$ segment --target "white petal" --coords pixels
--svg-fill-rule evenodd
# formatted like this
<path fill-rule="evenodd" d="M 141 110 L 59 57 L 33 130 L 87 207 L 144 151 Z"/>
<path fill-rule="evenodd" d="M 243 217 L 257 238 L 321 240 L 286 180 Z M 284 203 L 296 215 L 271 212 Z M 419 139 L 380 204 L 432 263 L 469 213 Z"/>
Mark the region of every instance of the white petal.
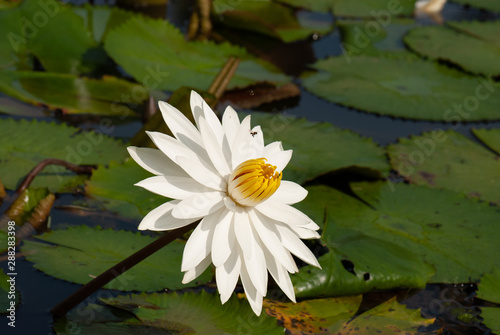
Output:
<path fill-rule="evenodd" d="M 232 164 L 232 168 L 234 169 L 241 163 L 247 160 L 252 159 L 258 158 L 262 157 L 262 152 L 263 148 L 257 147 L 257 141 L 252 137 L 250 127 L 251 119 L 249 115 L 243 119 L 238 130 L 234 141 L 231 146 Z"/>
<path fill-rule="evenodd" d="M 237 114 L 235 110 L 230 106 L 228 106 L 225 111 L 222 118 L 222 123 L 227 139 L 230 144 L 234 142 L 237 132 L 238 129 L 240 125 L 239 119 Z"/>
<path fill-rule="evenodd" d="M 176 163 L 175 163 L 162 152 L 160 150 L 151 148 L 141 148 L 130 146 L 127 149 L 132 158 L 143 168 L 148 171 L 156 175 L 188 176 Z"/>
<path fill-rule="evenodd" d="M 227 187 L 227 184 L 223 178 L 217 173 L 213 171 L 201 162 L 187 157 L 180 156 L 175 160 L 178 164 L 187 174 L 200 183 L 212 189 L 221 191 L 225 191 Z"/>
<path fill-rule="evenodd" d="M 172 210 L 179 202 L 178 200 L 174 200 L 163 204 L 149 212 L 142 220 L 138 228 L 140 230 L 152 230 L 156 231 L 171 230 L 179 228 L 187 225 L 199 219 L 200 217 L 196 218 L 186 219 L 180 219 L 172 217 Z"/>
<path fill-rule="evenodd" d="M 287 226 L 291 229 L 297 234 L 299 238 L 304 239 L 317 239 L 321 237 L 319 233 L 318 233 L 314 230 L 306 228 L 304 228 L 300 226 Z"/>
<path fill-rule="evenodd" d="M 279 187 L 273 195 L 269 199 L 273 201 L 279 202 L 290 205 L 297 203 L 303 200 L 307 196 L 308 192 L 307 190 L 298 184 L 290 181 L 282 181 Z"/>
<path fill-rule="evenodd" d="M 233 226 L 233 212 L 226 209 L 223 216 L 222 215 L 217 226 L 216 224 L 215 231 L 213 237 L 214 241 L 212 245 L 212 261 L 215 266 L 218 267 L 222 266 L 225 263 L 232 252 L 236 239 Z"/>
<path fill-rule="evenodd" d="M 208 256 L 194 268 L 191 269 L 186 272 L 185 273 L 182 282 L 184 284 L 186 284 L 190 282 L 196 278 L 204 272 L 208 267 L 211 263 L 211 259 L 210 256 Z"/>
<path fill-rule="evenodd" d="M 209 255 L 211 251 L 214 231 L 221 215 L 221 210 L 205 217 L 201 221 L 191 234 L 185 246 L 182 259 L 181 271 L 185 272 L 195 267 Z"/>
<path fill-rule="evenodd" d="M 313 221 L 307 217 L 307 216 L 298 210 L 288 205 L 269 199 L 253 207 L 258 211 L 268 217 L 277 221 L 287 223 L 285 224 L 304 226 Z"/>
<path fill-rule="evenodd" d="M 264 147 L 263 153 L 263 157 L 274 157 L 272 156 L 283 151 L 282 143 L 279 141 L 275 141 L 277 142 L 273 142 Z"/>
<path fill-rule="evenodd" d="M 247 298 L 254 313 L 258 316 L 261 314 L 262 308 L 263 297 L 257 290 L 251 280 L 247 272 L 246 267 L 242 265 L 240 274 L 242 282 L 243 287 Z"/>
<path fill-rule="evenodd" d="M 268 279 L 266 261 L 260 240 L 259 238 L 253 230 L 251 227 L 252 232 L 252 236 L 247 238 L 252 240 L 252 244 L 253 248 L 251 258 L 244 258 L 244 263 L 251 280 L 259 293 L 263 296 L 265 296 L 267 292 L 267 283 Z"/>
<path fill-rule="evenodd" d="M 283 245 L 286 248 L 292 253 L 305 262 L 317 267 L 321 268 L 314 254 L 310 250 L 299 238 L 296 234 L 287 227 L 280 225 L 276 225 L 277 228 L 280 234 L 280 238 Z"/>
<path fill-rule="evenodd" d="M 184 199 L 195 194 L 210 191 L 212 190 L 199 183 L 188 176 L 184 177 L 166 176 L 155 176 L 142 180 L 134 185 L 139 186 L 149 191 L 165 197 L 176 199 Z"/>
<path fill-rule="evenodd" d="M 196 194 L 192 196 L 182 200 L 178 203 L 172 211 L 173 216 L 180 219 L 184 219 L 204 217 L 208 215 L 213 213 L 224 206 L 222 192 L 206 192 L 204 193 Z"/>
<path fill-rule="evenodd" d="M 223 304 L 229 299 L 233 292 L 238 280 L 240 272 L 241 266 L 241 261 L 238 252 L 234 251 L 227 260 L 224 265 L 216 268 L 216 280 L 217 286 L 219 291 L 222 304 Z"/>
<path fill-rule="evenodd" d="M 193 115 L 199 129 L 200 129 L 200 125 L 199 121 L 200 117 L 205 119 L 215 135 L 219 143 L 222 143 L 224 132 L 223 128 L 218 118 L 211 108 L 197 92 L 191 90 L 190 102 Z"/>
<path fill-rule="evenodd" d="M 294 288 L 289 275 L 284 267 L 276 261 L 275 257 L 270 253 L 266 251 L 266 256 L 267 264 L 270 274 L 281 289 L 287 296 L 291 300 L 296 303 Z"/>
<path fill-rule="evenodd" d="M 163 134 L 164 133 L 146 131 L 147 134 L 158 148 L 167 156 L 174 162 L 176 162 L 176 157 L 181 156 L 188 157 L 195 160 L 200 160 L 200 158 L 189 148 L 181 142 L 170 136 Z"/>
<path fill-rule="evenodd" d="M 263 152 L 264 144 L 264 139 L 262 130 L 260 126 L 255 126 L 251 131 L 251 135 L 253 138 L 255 142 L 255 145 L 261 149 L 261 152 Z"/>
<path fill-rule="evenodd" d="M 278 232 L 274 226 L 260 219 L 254 211 L 249 211 L 249 216 L 251 221 L 263 244 L 274 258 L 281 264 L 283 264 L 289 272 L 297 272 L 298 270 L 294 261 L 289 251 L 283 247 L 279 238 L 278 237 Z"/>
<path fill-rule="evenodd" d="M 254 248 L 253 243 L 253 234 L 247 213 L 243 211 L 235 212 L 234 217 L 234 221 L 233 225 L 236 238 L 241 248 L 244 258 L 248 259 L 252 257 L 253 249 Z"/>
<path fill-rule="evenodd" d="M 167 103 L 159 100 L 159 107 L 163 117 L 166 123 L 174 136 L 180 141 L 189 147 L 197 145 L 197 146 L 202 148 L 202 140 L 200 134 L 196 128 L 190 120 L 181 112 L 174 107 Z"/>
<path fill-rule="evenodd" d="M 285 150 L 287 151 L 283 151 L 275 153 L 271 156 L 264 156 L 268 161 L 268 163 L 276 166 L 276 171 L 280 171 L 278 172 L 282 172 L 289 162 L 292 156 L 293 151 L 291 150 Z"/>
<path fill-rule="evenodd" d="M 214 166 L 224 179 L 230 174 L 230 172 L 227 160 L 223 153 L 222 147 L 222 143 L 219 143 L 211 129 L 204 118 L 200 118 L 199 121 L 200 130 L 205 147 L 210 159 Z"/>

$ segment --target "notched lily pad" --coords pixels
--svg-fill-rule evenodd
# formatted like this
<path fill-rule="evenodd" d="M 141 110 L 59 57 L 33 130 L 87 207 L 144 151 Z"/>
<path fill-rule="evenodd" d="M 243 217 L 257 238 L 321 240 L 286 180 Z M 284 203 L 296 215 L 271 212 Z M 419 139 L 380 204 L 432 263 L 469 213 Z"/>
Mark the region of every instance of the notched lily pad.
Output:
<path fill-rule="evenodd" d="M 425 185 L 435 188 L 444 188 L 460 192 L 471 197 L 475 197 L 498 204 L 500 203 L 500 161 L 498 155 L 458 133 L 450 130 L 445 132 L 441 130 L 407 138 L 401 138 L 397 144 L 389 145 L 387 150 L 391 162 L 391 166 L 410 182 L 421 185 Z M 498 142 L 490 136 L 497 132 L 482 130 L 476 132 L 494 141 L 494 145 L 498 147 Z"/>
<path fill-rule="evenodd" d="M 48 274 L 57 278 L 81 284 L 86 283 L 137 251 L 154 241 L 153 238 L 136 233 L 83 226 L 57 230 L 35 237 L 41 241 L 25 241 L 21 250 L 25 253 L 28 260 L 34 263 L 34 267 Z M 159 291 L 167 288 L 173 290 L 193 286 L 210 281 L 211 277 L 210 269 L 200 276 L 197 280 L 186 285 L 181 284 L 183 274 L 180 270 L 184 242 L 174 241 L 113 280 L 104 286 L 106 288 L 127 291 Z"/>
<path fill-rule="evenodd" d="M 485 274 L 481 279 L 481 281 L 478 285 L 477 297 L 484 300 L 498 304 L 500 304 L 500 288 L 499 284 L 500 280 L 500 268 L 495 268 L 491 274 Z M 483 319 L 483 323 L 493 331 L 493 333 L 498 334 L 500 333 L 500 307 L 481 307 L 481 316 Z"/>
<path fill-rule="evenodd" d="M 472 129 L 472 133 L 482 142 L 489 148 L 494 151 L 498 154 L 500 155 L 500 129 Z"/>
<path fill-rule="evenodd" d="M 0 177 L 6 188 L 11 189 L 16 189 L 20 182 L 29 172 L 33 168 L 44 159 L 51 158 L 62 159 L 74 164 L 107 164 L 111 161 L 123 161 L 127 155 L 126 148 L 122 141 L 116 140 L 97 132 L 84 132 L 80 129 L 61 124 L 41 122 L 35 120 L 29 121 L 24 120 L 16 121 L 9 119 L 2 119 L 0 123 L 0 132 L 2 136 L 2 146 L 0 146 Z M 46 187 L 52 192 L 69 191 L 83 183 L 87 176 L 83 175 L 77 175 L 59 166 L 49 165 L 37 176 L 30 186 L 35 187 Z M 110 130 L 111 125 L 103 122 L 100 130 L 104 133 Z"/>

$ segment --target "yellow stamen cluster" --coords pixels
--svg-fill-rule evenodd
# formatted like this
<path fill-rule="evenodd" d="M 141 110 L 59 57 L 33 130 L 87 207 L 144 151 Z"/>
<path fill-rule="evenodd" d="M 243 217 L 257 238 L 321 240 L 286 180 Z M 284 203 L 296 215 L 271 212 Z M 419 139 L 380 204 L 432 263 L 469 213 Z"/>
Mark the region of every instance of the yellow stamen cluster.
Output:
<path fill-rule="evenodd" d="M 229 177 L 228 189 L 228 193 L 233 200 L 240 205 L 245 206 L 254 206 L 267 199 L 279 188 L 282 176 L 282 173 L 276 172 L 276 166 L 267 163 L 265 158 L 246 160 L 238 166 Z"/>

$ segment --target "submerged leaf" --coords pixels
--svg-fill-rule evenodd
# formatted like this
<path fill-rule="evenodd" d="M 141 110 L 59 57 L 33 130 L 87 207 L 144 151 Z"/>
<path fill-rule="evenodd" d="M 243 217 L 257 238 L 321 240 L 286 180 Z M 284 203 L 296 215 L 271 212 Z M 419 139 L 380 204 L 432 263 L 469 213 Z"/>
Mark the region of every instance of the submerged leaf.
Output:
<path fill-rule="evenodd" d="M 452 191 L 431 189 L 426 187 L 401 184 L 378 183 L 352 183 L 352 189 L 366 204 L 334 189 L 324 186 L 308 187 L 308 197 L 296 206 L 318 223 L 323 223 L 322 242 L 331 250 L 319 258 L 322 270 L 307 266 L 292 278 L 298 296 L 358 294 L 374 288 L 381 289 L 422 286 L 427 282 L 438 283 L 458 283 L 478 280 L 481 275 L 500 265 L 500 260 L 483 257 L 500 252 L 497 241 L 500 237 L 500 212 L 487 204 L 468 199 Z M 435 266 L 435 275 L 430 268 L 427 264 Z"/>
<path fill-rule="evenodd" d="M 408 138 L 401 138 L 397 144 L 388 145 L 388 154 L 391 161 L 391 166 L 410 182 L 435 188 L 445 188 L 459 192 L 469 196 L 478 198 L 500 204 L 500 161 L 498 155 L 458 133 L 450 130 L 445 132 L 441 131 L 428 132 L 421 135 Z M 500 145 L 496 142 L 495 146 Z"/>
<path fill-rule="evenodd" d="M 11 313 L 6 309 L 11 309 L 13 302 L 15 307 L 19 302 L 19 291 L 16 290 L 16 285 L 14 280 L 14 286 L 11 286 L 9 281 L 11 277 L 5 274 L 2 268 L 0 268 L 0 314 L 7 313 Z M 5 322 L 10 322 L 8 318 Z M 0 241 L 4 242 L 3 241 L 0 237 Z M 13 288 L 13 291 L 10 289 Z M 15 317 L 15 311 L 14 314 Z"/>
<path fill-rule="evenodd" d="M 240 58 L 241 62 L 229 85 L 229 88 L 243 87 L 260 82 L 267 82 L 279 85 L 289 82 L 289 78 L 278 72 L 276 68 L 267 62 L 261 61 L 247 54 L 244 49 L 226 43 L 218 44 L 209 41 L 203 42 L 199 41 L 187 42 L 181 33 L 168 22 L 136 17 L 109 32 L 105 38 L 105 49 L 112 58 L 138 81 L 143 83 L 148 89 L 160 89 L 173 91 L 181 86 L 187 86 L 201 90 L 207 90 L 212 82 L 228 59 L 232 56 Z"/>
<path fill-rule="evenodd" d="M 80 129 L 61 124 L 39 122 L 35 120 L 29 121 L 24 120 L 16 121 L 9 119 L 0 120 L 0 132 L 2 136 L 2 145 L 0 149 L 0 177 L 6 188 L 15 190 L 27 173 L 41 161 L 47 158 L 57 158 L 76 164 L 107 164 L 111 161 L 122 161 L 127 156 L 126 147 L 122 142 L 93 131 L 83 133 Z M 31 185 L 33 187 L 46 187 L 52 192 L 60 192 L 70 190 L 83 182 L 87 176 L 81 175 L 76 175 L 60 166 L 49 165 L 35 178 Z M 104 134 L 112 128 L 110 124 L 102 123 L 100 129 Z"/>
<path fill-rule="evenodd" d="M 34 263 L 34 267 L 48 274 L 57 278 L 81 284 L 85 284 L 102 273 L 142 248 L 154 241 L 154 238 L 131 232 L 81 226 L 62 230 L 57 230 L 35 237 L 43 242 L 25 241 L 22 250 L 26 255 L 26 259 Z M 183 274 L 180 270 L 184 243 L 175 240 L 104 286 L 106 288 L 127 291 L 159 291 L 167 288 L 173 290 L 197 285 L 198 282 L 206 283 L 212 278 L 209 270 L 196 281 L 186 285 L 181 284 Z"/>
<path fill-rule="evenodd" d="M 313 66 L 320 71 L 314 74 L 306 74 L 302 76 L 304 85 L 306 89 L 330 101 L 343 105 L 378 114 L 395 116 L 405 118 L 454 122 L 462 120 L 469 121 L 500 119 L 500 111 L 497 107 L 500 103 L 500 86 L 488 80 L 467 75 L 459 71 L 428 61 L 405 57 L 387 57 L 394 54 L 388 54 L 381 57 L 358 56 L 346 59 L 342 56 L 329 58 L 316 62 Z M 466 111 L 457 112 L 455 107 L 462 102 Z"/>
<path fill-rule="evenodd" d="M 276 335 L 283 334 L 284 329 L 276 325 L 275 320 L 264 313 L 258 318 L 251 310 L 246 299 L 239 299 L 234 296 L 222 306 L 218 295 L 207 293 L 203 290 L 197 294 L 193 292 L 186 292 L 182 294 L 172 293 L 135 294 L 128 296 L 119 296 L 102 300 L 113 308 L 91 305 L 79 313 L 73 312 L 68 315 L 67 320 L 60 320 L 56 322 L 55 329 L 57 334 L 65 334 L 66 325 L 73 322 L 78 325 L 82 335 L 99 333 L 116 334 L 194 334 L 214 335 L 229 334 Z M 93 312 L 97 310 L 95 319 L 82 318 L 83 313 Z M 121 318 L 110 312 L 117 311 L 122 312 Z M 130 313 L 124 314 L 125 310 Z"/>

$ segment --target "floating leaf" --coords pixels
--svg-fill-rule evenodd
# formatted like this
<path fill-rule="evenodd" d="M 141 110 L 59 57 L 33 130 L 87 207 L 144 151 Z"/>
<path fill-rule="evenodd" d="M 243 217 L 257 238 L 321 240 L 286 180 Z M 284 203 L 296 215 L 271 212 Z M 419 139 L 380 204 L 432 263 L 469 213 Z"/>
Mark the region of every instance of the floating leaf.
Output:
<path fill-rule="evenodd" d="M 478 285 L 477 297 L 484 300 L 500 304 L 500 287 L 498 283 L 500 282 L 500 268 L 495 268 L 491 274 L 485 274 L 481 279 L 481 281 Z M 500 334 L 500 307 L 481 307 L 481 316 L 485 325 L 491 329 L 495 334 Z"/>
<path fill-rule="evenodd" d="M 289 81 L 288 77 L 280 73 L 270 64 L 252 57 L 241 48 L 226 43 L 218 44 L 208 41 L 186 42 L 182 34 L 168 22 L 137 17 L 129 20 L 124 24 L 109 32 L 105 38 L 105 49 L 112 58 L 138 81 L 143 83 L 148 89 L 160 89 L 173 91 L 181 86 L 187 86 L 206 91 L 229 57 L 233 56 L 241 58 L 241 62 L 229 85 L 229 88 L 244 87 L 259 82 L 268 82 L 281 85 Z"/>
<path fill-rule="evenodd" d="M 26 259 L 34 263 L 34 267 L 54 277 L 81 284 L 86 283 L 155 240 L 153 238 L 136 233 L 83 226 L 61 230 L 57 230 L 35 237 L 44 242 L 37 242 L 25 241 L 21 251 L 27 254 Z M 211 277 L 210 271 L 206 272 L 195 281 L 185 285 L 181 284 L 183 274 L 180 270 L 184 243 L 175 240 L 104 286 L 106 288 L 127 291 L 158 291 L 167 288 L 173 290 L 208 282 Z"/>
<path fill-rule="evenodd" d="M 100 201 L 106 209 L 117 212 L 122 216 L 135 219 L 140 219 L 151 210 L 165 202 L 169 201 L 170 199 L 152 193 L 134 185 L 136 183 L 151 176 L 151 174 L 142 168 L 131 159 L 129 159 L 123 164 L 119 164 L 111 162 L 108 168 L 101 166 L 92 174 L 91 179 L 87 181 L 86 192 Z"/>
<path fill-rule="evenodd" d="M 359 294 L 374 288 L 383 289 L 424 285 L 426 281 L 436 283 L 455 283 L 477 281 L 481 275 L 500 265 L 500 259 L 485 258 L 484 255 L 493 255 L 499 253 L 498 240 L 500 236 L 500 211 L 488 204 L 465 198 L 455 192 L 405 184 L 378 183 L 352 183 L 352 189 L 364 202 L 358 200 L 327 186 L 308 187 L 308 197 L 296 206 L 318 223 L 323 223 L 322 242 L 331 250 L 319 258 L 323 270 L 309 266 L 302 268 L 300 273 L 292 277 L 298 296 Z M 435 267 L 435 274 L 429 278 L 433 271 L 420 262 L 425 262 Z"/>
<path fill-rule="evenodd" d="M 252 124 L 261 126 L 267 144 L 273 141 L 282 141 L 284 148 L 294 150 L 292 158 L 284 171 L 285 178 L 300 183 L 331 171 L 345 168 L 354 167 L 364 169 L 365 173 L 377 176 L 385 175 L 389 171 L 383 150 L 370 139 L 364 138 L 353 132 L 339 129 L 328 123 L 309 122 L 304 119 L 276 114 L 252 113 Z"/>
<path fill-rule="evenodd" d="M 452 0 L 452 2 L 458 3 L 460 4 L 478 8 L 486 10 L 488 10 L 496 12 L 500 12 L 500 3 L 496 0 Z"/>
<path fill-rule="evenodd" d="M 51 158 L 62 159 L 75 164 L 106 164 L 112 161 L 121 161 L 128 155 L 124 144 L 120 141 L 112 139 L 100 133 L 92 132 L 83 132 L 79 129 L 62 124 L 39 122 L 35 120 L 29 121 L 24 120 L 16 121 L 9 119 L 0 120 L 0 132 L 2 136 L 2 145 L 0 149 L 0 177 L 6 188 L 15 190 L 27 173 L 44 159 Z M 76 175 L 59 166 L 49 165 L 37 176 L 30 186 L 35 187 L 46 187 L 52 192 L 57 192 L 69 190 L 82 183 L 87 176 Z M 101 131 L 105 133 L 110 130 L 110 125 L 102 123 Z"/>
<path fill-rule="evenodd" d="M 362 296 L 358 295 L 359 296 L 331 298 L 308 300 L 297 303 L 286 303 L 265 299 L 264 300 L 263 306 L 268 315 L 275 317 L 292 335 L 313 334 L 324 334 L 329 327 L 341 321 L 351 319 L 356 313 L 361 304 Z"/>
<path fill-rule="evenodd" d="M 498 21 L 447 21 L 446 25 L 456 30 L 487 41 L 497 45 L 500 45 L 499 25 Z"/>
<path fill-rule="evenodd" d="M 10 291 L 11 287 L 8 280 L 12 278 L 5 274 L 2 268 L 0 268 L 0 314 L 5 313 L 9 313 L 8 309 L 12 308 L 11 302 L 13 302 L 15 307 L 19 302 L 19 292 L 15 288 L 14 284 L 14 292 Z M 8 319 L 3 322 L 10 322 L 10 319 Z M 1 237 L 0 240 L 1 242 Z"/>
<path fill-rule="evenodd" d="M 413 50 L 422 55 L 429 58 L 439 60 L 445 60 L 457 65 L 467 71 L 476 74 L 482 74 L 488 76 L 496 76 L 500 75 L 500 63 L 497 61 L 500 56 L 500 46 L 482 38 L 480 28 L 477 35 L 464 34 L 442 26 L 426 26 L 412 29 L 404 38 L 405 43 Z M 500 23 L 496 21 L 496 34 L 500 35 Z M 492 28 L 491 23 L 486 24 L 487 30 Z M 475 23 L 477 28 L 479 23 Z"/>
<path fill-rule="evenodd" d="M 499 154 L 500 154 L 500 129 L 472 129 L 473 134 L 482 142 L 488 147 L 492 150 Z"/>
<path fill-rule="evenodd" d="M 225 0 L 216 0 L 212 3 L 217 18 L 220 23 L 233 28 L 252 31 L 276 38 L 288 43 L 306 38 L 315 33 L 326 34 L 334 28 L 331 24 L 325 24 L 321 22 L 306 21 L 302 22 L 298 21 L 293 9 L 291 8 L 269 0 L 260 1 L 250 0 L 241 0 L 236 6 L 232 6 Z"/>
<path fill-rule="evenodd" d="M 57 334 L 65 334 L 66 326 L 70 323 L 77 323 L 82 335 L 99 333 L 114 334 L 202 334 L 206 335 L 235 334 L 244 334 L 262 335 L 283 334 L 284 329 L 277 326 L 274 318 L 268 316 L 264 313 L 258 318 L 251 310 L 246 299 L 239 299 L 234 296 L 222 305 L 218 296 L 201 291 L 200 293 L 186 292 L 182 294 L 173 293 L 135 294 L 128 296 L 118 296 L 114 298 L 102 299 L 105 303 L 122 312 L 122 318 L 117 318 L 116 313 L 112 314 L 108 307 L 91 305 L 79 313 L 72 312 L 68 315 L 67 320 L 61 319 L 57 321 L 54 327 Z M 82 318 L 83 313 L 97 310 L 96 319 Z M 124 310 L 134 314 L 123 314 Z"/>
<path fill-rule="evenodd" d="M 68 74 L 28 71 L 0 71 L 0 92 L 11 96 L 22 101 L 37 105 L 45 105 L 52 109 L 60 109 L 65 113 L 77 113 L 120 116 L 125 117 L 134 113 L 127 105 L 140 103 L 149 97 L 144 87 L 115 77 L 107 76 L 100 80 L 81 77 Z M 128 92 L 136 92 L 133 99 Z"/>
<path fill-rule="evenodd" d="M 409 16 L 413 14 L 416 0 L 411 0 L 402 2 L 398 1 L 376 0 L 359 0 L 355 1 L 349 0 L 309 0 L 305 1 L 295 0 L 277 0 L 280 2 L 288 4 L 297 7 L 308 9 L 314 11 L 327 12 L 332 11 L 335 16 L 356 17 L 366 17 L 370 18 L 377 17 L 381 15 L 396 16 Z M 380 14 L 385 12 L 388 14 Z"/>
<path fill-rule="evenodd" d="M 500 111 L 497 107 L 500 103 L 500 86 L 482 78 L 477 78 L 432 62 L 410 58 L 357 56 L 347 59 L 341 56 L 318 61 L 312 66 L 320 71 L 314 74 L 303 74 L 303 85 L 310 91 L 332 102 L 378 114 L 415 119 L 454 121 L 464 119 L 468 121 L 481 120 L 493 120 L 500 119 Z M 472 113 L 465 111 L 464 117 L 452 109 L 454 105 L 463 101 L 464 107 Z"/>
<path fill-rule="evenodd" d="M 500 161 L 497 155 L 480 145 L 472 141 L 463 135 L 453 131 L 435 131 L 426 133 L 420 136 L 413 136 L 409 138 L 400 138 L 398 144 L 388 145 L 388 152 L 391 162 L 391 166 L 412 183 L 438 188 L 447 188 L 467 195 L 500 204 Z"/>

